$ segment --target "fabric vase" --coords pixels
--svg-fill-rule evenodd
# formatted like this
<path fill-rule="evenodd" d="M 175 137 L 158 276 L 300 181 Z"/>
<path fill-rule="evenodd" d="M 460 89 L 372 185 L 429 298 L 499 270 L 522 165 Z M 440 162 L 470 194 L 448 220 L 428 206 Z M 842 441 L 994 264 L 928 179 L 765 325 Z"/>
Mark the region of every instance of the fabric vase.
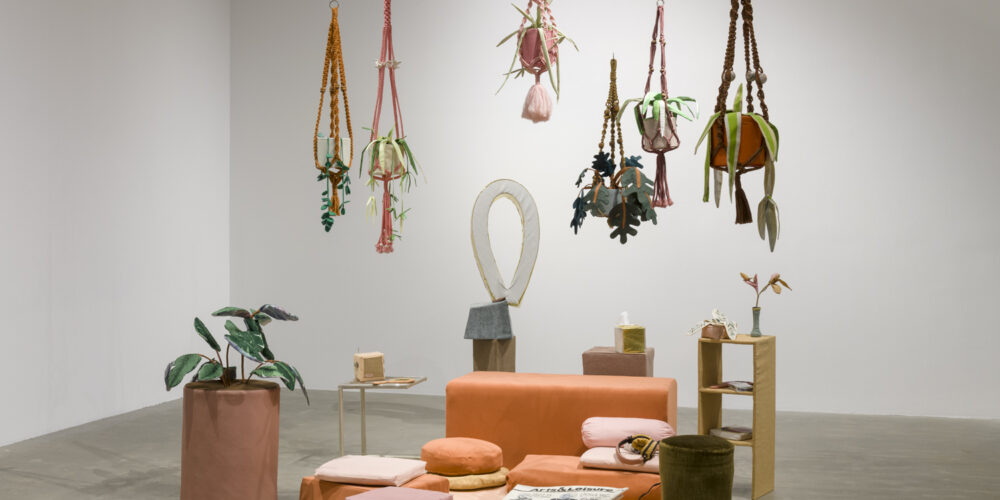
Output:
<path fill-rule="evenodd" d="M 761 308 L 759 307 L 752 307 L 753 319 L 753 327 L 751 333 L 751 337 L 761 337 L 762 335 L 759 326 L 759 320 Z"/>

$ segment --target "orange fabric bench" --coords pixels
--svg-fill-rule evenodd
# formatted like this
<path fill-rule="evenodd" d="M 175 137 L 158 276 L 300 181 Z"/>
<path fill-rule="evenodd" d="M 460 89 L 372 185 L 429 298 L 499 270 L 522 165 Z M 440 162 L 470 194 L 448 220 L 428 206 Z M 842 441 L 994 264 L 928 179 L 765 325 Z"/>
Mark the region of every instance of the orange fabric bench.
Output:
<path fill-rule="evenodd" d="M 513 471 L 528 455 L 560 455 L 578 457 L 587 449 L 582 442 L 581 427 L 585 419 L 594 416 L 647 418 L 664 420 L 677 429 L 677 380 L 666 378 L 592 375 L 568 375 L 497 372 L 473 372 L 450 381 L 446 388 L 446 437 L 471 437 L 493 442 L 502 448 L 504 465 Z"/>
<path fill-rule="evenodd" d="M 314 476 L 307 476 L 302 479 L 300 487 L 300 500 L 344 500 L 349 496 L 359 494 L 381 486 L 369 486 L 345 484 L 320 480 Z M 428 474 L 423 474 L 404 484 L 403 487 L 436 491 L 449 493 L 449 482 L 445 477 Z"/>

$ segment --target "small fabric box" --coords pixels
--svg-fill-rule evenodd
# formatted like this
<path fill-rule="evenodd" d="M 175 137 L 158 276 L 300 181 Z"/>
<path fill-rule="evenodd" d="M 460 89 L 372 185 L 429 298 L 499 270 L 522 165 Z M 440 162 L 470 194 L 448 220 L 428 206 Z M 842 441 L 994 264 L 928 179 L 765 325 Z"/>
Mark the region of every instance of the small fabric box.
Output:
<path fill-rule="evenodd" d="M 495 339 L 491 340 L 477 339 L 473 339 L 473 371 L 496 371 L 515 372 L 516 336 L 509 339 Z"/>
<path fill-rule="evenodd" d="M 511 339 L 512 331 L 508 304 L 505 299 L 498 302 L 479 304 L 470 307 L 464 339 Z"/>
<path fill-rule="evenodd" d="M 645 341 L 645 328 L 637 325 L 622 325 L 615 328 L 615 347 L 617 352 L 622 353 L 632 353 L 639 354 L 644 353 L 646 348 Z"/>
<path fill-rule="evenodd" d="M 346 497 L 349 500 L 452 500 L 453 496 L 449 493 L 402 487 L 386 487 L 384 488 L 379 488 L 355 495 Z"/>
<path fill-rule="evenodd" d="M 613 375 L 654 377 L 654 349 L 650 347 L 646 348 L 645 353 L 637 354 L 616 353 L 613 347 L 594 347 L 582 353 L 583 375 Z"/>
<path fill-rule="evenodd" d="M 358 353 L 354 354 L 354 371 L 355 379 L 360 382 L 377 381 L 385 379 L 384 370 L 384 355 L 380 352 L 369 352 L 367 353 Z"/>

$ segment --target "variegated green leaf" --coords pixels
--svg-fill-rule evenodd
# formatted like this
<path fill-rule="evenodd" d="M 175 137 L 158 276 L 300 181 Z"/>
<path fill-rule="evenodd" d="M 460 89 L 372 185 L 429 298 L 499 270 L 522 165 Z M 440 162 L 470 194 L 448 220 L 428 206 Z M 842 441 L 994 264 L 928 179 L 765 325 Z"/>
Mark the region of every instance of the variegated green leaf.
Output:
<path fill-rule="evenodd" d="M 767 197 L 773 196 L 773 193 L 775 181 L 775 175 L 776 171 L 773 158 L 769 157 L 765 161 L 764 176 L 764 192 Z"/>
<path fill-rule="evenodd" d="M 769 200 L 768 207 L 766 211 L 766 225 L 768 233 L 770 251 L 773 252 L 779 235 L 779 226 L 778 209 L 777 205 L 773 200 Z"/>
<path fill-rule="evenodd" d="M 539 40 L 541 44 L 545 62 L 550 81 L 555 93 L 558 102 L 560 95 L 560 90 L 553 77 L 552 66 L 550 59 L 546 33 L 544 29 L 538 28 Z"/>
<path fill-rule="evenodd" d="M 714 198 L 715 204 L 717 208 L 720 206 L 721 194 L 723 179 L 723 173 L 718 170 L 714 170 Z"/>
<path fill-rule="evenodd" d="M 744 89 L 743 84 L 740 84 L 734 97 L 732 111 L 742 113 L 743 107 L 743 93 Z"/>
<path fill-rule="evenodd" d="M 186 354 L 176 358 L 174 362 L 170 365 L 166 375 L 166 385 L 168 390 L 179 384 L 183 379 L 183 377 L 195 369 L 198 365 L 201 356 L 197 354 Z"/>
<path fill-rule="evenodd" d="M 296 381 L 294 371 L 288 365 L 283 362 L 279 361 L 274 361 L 273 366 L 281 373 L 280 376 L 286 386 L 290 390 L 294 390 Z"/>
<path fill-rule="evenodd" d="M 778 147 L 777 146 L 777 137 L 774 132 L 774 130 L 768 122 L 761 116 L 757 114 L 748 114 L 757 124 L 761 131 L 770 157 L 776 159 Z"/>
<path fill-rule="evenodd" d="M 282 373 L 279 369 L 272 364 L 265 364 L 253 370 L 252 374 L 256 375 L 262 378 L 270 378 L 281 377 Z"/>
<path fill-rule="evenodd" d="M 718 117 L 720 113 L 717 112 L 710 116 L 707 124 L 700 137 L 696 144 L 695 152 L 696 154 L 700 145 L 708 135 L 713 125 Z"/>
<path fill-rule="evenodd" d="M 216 311 L 211 314 L 214 316 L 228 316 L 233 317 L 248 318 L 253 314 L 249 311 L 241 308 L 235 307 L 225 307 Z"/>
<path fill-rule="evenodd" d="M 757 220 L 759 233 L 761 240 L 766 240 L 766 212 L 768 204 L 768 196 L 765 196 L 760 202 L 758 206 L 757 215 Z"/>
<path fill-rule="evenodd" d="M 737 111 L 728 113 L 725 116 L 728 135 L 727 152 L 727 165 L 729 176 L 729 189 L 730 199 L 732 201 L 735 178 L 735 171 L 738 161 L 740 147 L 741 135 L 742 113 Z"/>
<path fill-rule="evenodd" d="M 207 362 L 202 365 L 197 374 L 197 380 L 202 381 L 215 379 L 220 377 L 223 372 L 222 366 L 214 362 Z"/>
<path fill-rule="evenodd" d="M 208 343 L 211 348 L 217 352 L 221 350 L 220 346 L 208 329 L 200 319 L 196 317 L 194 320 L 194 327 L 197 333 Z"/>
<path fill-rule="evenodd" d="M 260 308 L 260 311 L 268 315 L 274 319 L 285 321 L 296 321 L 300 318 L 292 314 L 277 306 L 266 304 Z"/>

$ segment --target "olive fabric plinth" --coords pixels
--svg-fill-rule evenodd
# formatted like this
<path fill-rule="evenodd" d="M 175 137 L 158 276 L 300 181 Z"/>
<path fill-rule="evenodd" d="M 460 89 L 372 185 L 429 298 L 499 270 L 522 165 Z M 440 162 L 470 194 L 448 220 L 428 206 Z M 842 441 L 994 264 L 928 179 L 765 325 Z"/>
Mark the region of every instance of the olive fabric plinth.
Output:
<path fill-rule="evenodd" d="M 727 440 L 713 436 L 697 435 L 674 436 L 662 441 L 659 450 L 662 500 L 728 500 L 732 498 L 732 486 L 734 469 L 733 454 L 734 446 Z"/>
<path fill-rule="evenodd" d="M 277 480 L 280 388 L 276 383 L 254 380 L 245 384 L 237 382 L 226 388 L 219 381 L 193 382 L 185 385 L 183 401 L 183 422 L 181 456 L 181 500 L 214 499 L 268 500 L 277 499 Z"/>

